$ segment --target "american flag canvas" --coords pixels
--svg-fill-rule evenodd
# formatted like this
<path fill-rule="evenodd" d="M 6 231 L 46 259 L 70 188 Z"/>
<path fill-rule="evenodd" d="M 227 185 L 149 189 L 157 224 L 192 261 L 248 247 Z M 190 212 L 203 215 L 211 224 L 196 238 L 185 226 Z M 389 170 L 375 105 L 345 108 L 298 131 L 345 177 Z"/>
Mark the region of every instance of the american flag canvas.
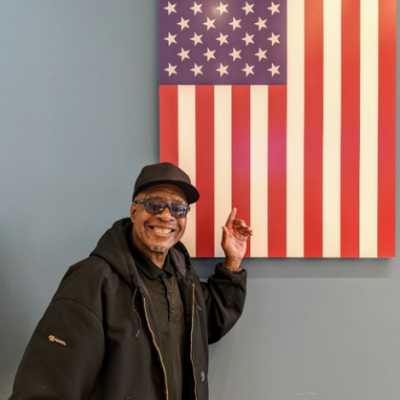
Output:
<path fill-rule="evenodd" d="M 218 257 L 223 255 L 220 245 L 221 229 L 232 207 L 238 207 L 238 217 L 248 222 L 255 232 L 248 245 L 247 257 L 395 257 L 395 119 L 396 55 L 396 0 L 290 0 L 273 2 L 269 0 L 198 0 L 159 0 L 160 160 L 174 163 L 186 171 L 201 193 L 201 198 L 191 209 L 184 242 L 193 257 Z"/>

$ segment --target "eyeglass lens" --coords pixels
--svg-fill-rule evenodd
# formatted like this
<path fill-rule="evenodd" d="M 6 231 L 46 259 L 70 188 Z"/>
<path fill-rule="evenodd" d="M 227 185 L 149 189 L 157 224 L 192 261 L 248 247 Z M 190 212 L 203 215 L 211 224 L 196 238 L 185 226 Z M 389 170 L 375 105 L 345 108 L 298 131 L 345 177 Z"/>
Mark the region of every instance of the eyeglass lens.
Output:
<path fill-rule="evenodd" d="M 189 207 L 185 205 L 175 204 L 170 204 L 166 203 L 156 200 L 146 200 L 145 205 L 145 209 L 150 213 L 155 214 L 159 214 L 163 212 L 166 207 L 168 207 L 169 211 L 170 211 L 171 215 L 177 218 L 184 218 L 187 214 L 190 209 Z"/>

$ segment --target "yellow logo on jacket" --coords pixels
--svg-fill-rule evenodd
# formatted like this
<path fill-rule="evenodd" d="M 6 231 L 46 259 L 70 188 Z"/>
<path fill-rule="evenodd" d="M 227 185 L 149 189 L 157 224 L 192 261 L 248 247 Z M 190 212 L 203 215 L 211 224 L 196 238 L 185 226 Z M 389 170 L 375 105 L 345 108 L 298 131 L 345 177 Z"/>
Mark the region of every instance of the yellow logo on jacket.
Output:
<path fill-rule="evenodd" d="M 64 346 L 66 346 L 66 342 L 56 338 L 54 335 L 51 335 L 48 337 L 49 341 L 58 343 Z"/>

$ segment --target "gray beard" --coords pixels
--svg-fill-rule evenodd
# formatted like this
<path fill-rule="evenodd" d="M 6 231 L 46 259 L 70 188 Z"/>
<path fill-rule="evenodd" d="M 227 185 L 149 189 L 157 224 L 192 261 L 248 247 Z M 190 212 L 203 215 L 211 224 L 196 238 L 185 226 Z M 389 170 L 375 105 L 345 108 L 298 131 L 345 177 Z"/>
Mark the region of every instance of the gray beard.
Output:
<path fill-rule="evenodd" d="M 156 246 L 154 246 L 150 249 L 157 252 L 163 253 L 167 251 L 165 248 Z"/>

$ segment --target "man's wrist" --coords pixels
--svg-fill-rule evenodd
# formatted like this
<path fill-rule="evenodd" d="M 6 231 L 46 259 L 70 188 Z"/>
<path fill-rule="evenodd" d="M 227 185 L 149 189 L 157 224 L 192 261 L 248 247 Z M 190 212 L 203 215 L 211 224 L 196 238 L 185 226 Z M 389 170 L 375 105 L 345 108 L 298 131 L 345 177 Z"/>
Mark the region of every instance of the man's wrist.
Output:
<path fill-rule="evenodd" d="M 233 273 L 238 273 L 242 271 L 244 269 L 240 266 L 240 262 L 228 262 L 226 259 L 222 264 L 222 268 L 227 270 Z"/>

